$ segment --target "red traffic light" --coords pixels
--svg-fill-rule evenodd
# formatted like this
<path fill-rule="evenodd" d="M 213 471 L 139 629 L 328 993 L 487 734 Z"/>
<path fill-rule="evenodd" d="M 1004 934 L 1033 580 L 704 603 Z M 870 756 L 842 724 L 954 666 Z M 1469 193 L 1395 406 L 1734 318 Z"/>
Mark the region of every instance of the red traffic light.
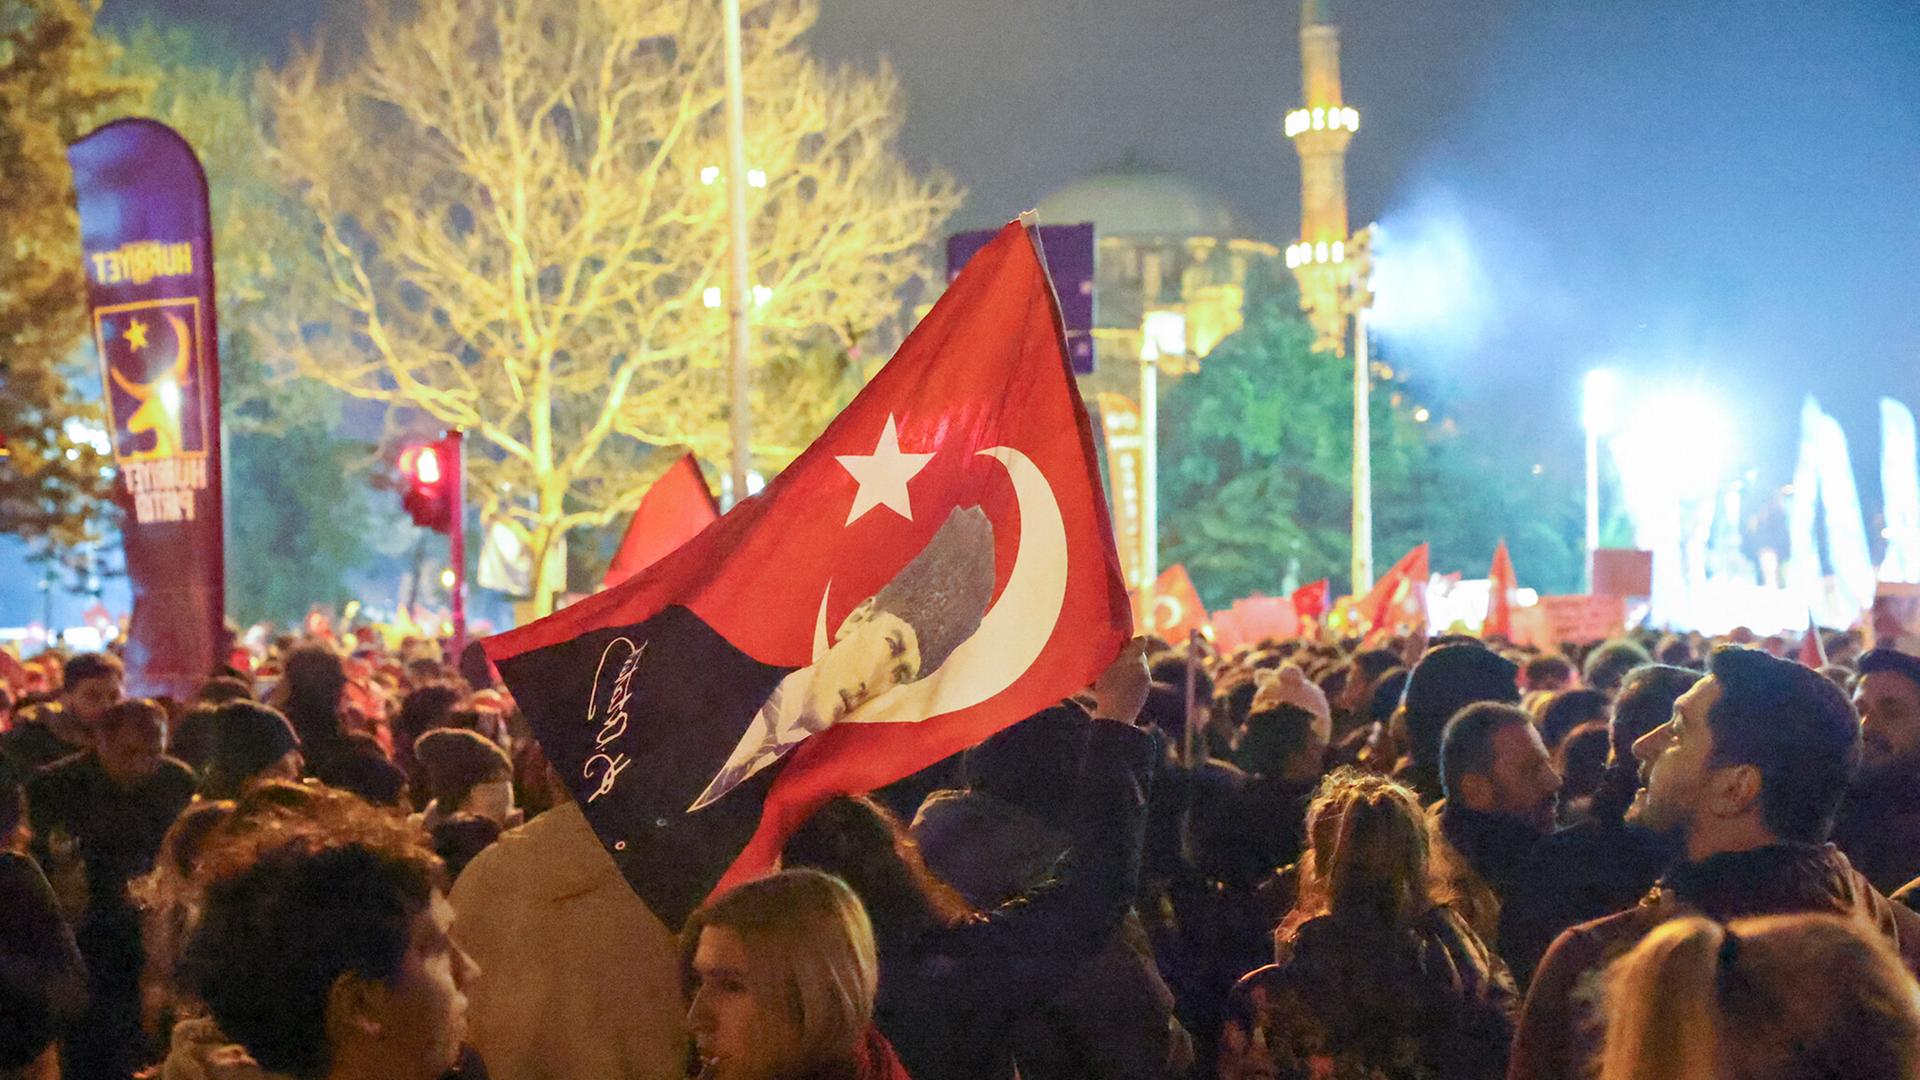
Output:
<path fill-rule="evenodd" d="M 407 484 L 403 499 L 403 505 L 416 525 L 442 532 L 449 532 L 459 507 L 457 460 L 443 459 L 444 447 L 439 443 L 410 446 L 401 453 L 398 464 Z"/>

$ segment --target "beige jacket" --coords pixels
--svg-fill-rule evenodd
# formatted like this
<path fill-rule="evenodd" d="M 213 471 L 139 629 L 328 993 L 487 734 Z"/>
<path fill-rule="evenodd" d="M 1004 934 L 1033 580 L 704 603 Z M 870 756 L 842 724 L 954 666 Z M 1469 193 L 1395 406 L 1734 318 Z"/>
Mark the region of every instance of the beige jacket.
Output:
<path fill-rule="evenodd" d="M 469 864 L 450 893 L 456 916 L 452 935 L 481 969 L 467 987 L 469 1037 L 495 1080 L 681 1080 L 685 1075 L 688 1045 L 677 946 L 672 934 L 632 891 L 575 803 L 567 802 L 508 832 Z"/>

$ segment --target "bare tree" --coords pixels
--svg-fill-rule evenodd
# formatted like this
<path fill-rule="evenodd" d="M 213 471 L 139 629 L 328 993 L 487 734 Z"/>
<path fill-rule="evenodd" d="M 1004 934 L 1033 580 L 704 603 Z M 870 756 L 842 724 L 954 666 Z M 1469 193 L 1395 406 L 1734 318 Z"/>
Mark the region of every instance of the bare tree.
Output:
<path fill-rule="evenodd" d="M 537 608 L 546 610 L 559 586 L 545 552 L 571 529 L 608 524 L 633 507 L 656 471 L 654 448 L 686 446 L 714 463 L 727 457 L 724 309 L 716 304 L 726 260 L 720 6 L 698 0 L 422 0 L 404 15 L 369 2 L 360 42 L 303 52 L 261 82 L 270 155 L 313 217 L 324 269 L 314 286 L 288 295 L 282 348 L 293 368 L 351 394 L 466 428 L 477 447 L 470 489 L 486 518 L 507 523 L 535 555 Z M 961 196 L 946 176 L 916 177 L 893 149 L 903 110 L 892 73 L 828 69 L 799 42 L 818 14 L 814 0 L 748 0 L 744 21 L 755 343 L 754 457 L 766 469 L 793 457 L 858 386 L 857 338 L 896 316 L 903 288 L 926 276 L 928 244 Z"/>

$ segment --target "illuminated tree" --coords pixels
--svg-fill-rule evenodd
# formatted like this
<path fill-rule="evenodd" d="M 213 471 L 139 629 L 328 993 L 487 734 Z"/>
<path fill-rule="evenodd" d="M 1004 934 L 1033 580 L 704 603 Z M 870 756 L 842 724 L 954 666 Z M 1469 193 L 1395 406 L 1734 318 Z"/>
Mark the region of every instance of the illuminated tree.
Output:
<path fill-rule="evenodd" d="M 506 522 L 546 568 L 545 551 L 571 529 L 609 524 L 633 508 L 658 467 L 654 449 L 685 446 L 714 463 L 727 457 L 724 311 L 710 302 L 726 276 L 721 8 L 692 0 L 424 0 L 400 14 L 370 3 L 353 48 L 305 51 L 262 83 L 271 155 L 311 215 L 324 256 L 324 288 L 290 294 L 281 348 L 296 370 L 353 395 L 467 429 L 474 449 L 469 490 L 485 518 Z M 893 75 L 829 69 L 807 55 L 799 39 L 817 15 L 813 0 L 748 0 L 744 29 L 755 334 L 754 459 L 769 469 L 795 456 L 859 384 L 854 344 L 899 311 L 902 291 L 927 275 L 926 248 L 960 197 L 946 177 L 915 177 L 893 151 L 903 109 Z M 558 583 L 545 574 L 535 604 L 549 604 Z"/>
<path fill-rule="evenodd" d="M 70 549 L 98 533 L 96 518 L 107 490 L 105 448 L 93 434 L 104 424 L 99 403 L 76 400 L 70 383 L 92 358 L 91 350 L 82 351 L 87 335 L 78 221 L 65 148 L 121 103 L 137 99 L 139 85 L 108 73 L 114 49 L 93 36 L 94 5 L 82 0 L 0 0 L 0 531 L 15 533 L 51 548 Z"/>

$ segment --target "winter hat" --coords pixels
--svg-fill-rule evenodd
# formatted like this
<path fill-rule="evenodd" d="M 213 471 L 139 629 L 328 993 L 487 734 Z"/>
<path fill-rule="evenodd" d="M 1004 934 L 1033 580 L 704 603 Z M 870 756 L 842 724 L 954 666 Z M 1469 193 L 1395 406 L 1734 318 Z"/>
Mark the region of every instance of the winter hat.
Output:
<path fill-rule="evenodd" d="M 257 774 L 300 747 L 300 741 L 288 719 L 276 709 L 256 702 L 242 700 L 228 702 L 215 711 L 213 721 L 213 745 L 207 769 L 236 778 L 243 778 Z"/>
<path fill-rule="evenodd" d="M 1412 754 L 1417 763 L 1437 764 L 1442 733 L 1448 720 L 1464 706 L 1484 701 L 1518 703 L 1518 666 L 1481 645 L 1460 643 L 1437 647 L 1422 657 L 1408 678 L 1403 703 L 1406 711 Z"/>
<path fill-rule="evenodd" d="M 456 728 L 437 728 L 422 734 L 414 743 L 414 756 L 427 768 L 429 792 L 437 799 L 447 799 L 455 805 L 442 805 L 448 814 L 458 809 L 458 804 L 473 787 L 490 781 L 511 780 L 512 764 L 504 750 L 477 732 Z"/>
<path fill-rule="evenodd" d="M 1313 716 L 1315 732 L 1324 741 L 1331 741 L 1331 711 L 1327 697 L 1322 688 L 1307 678 L 1306 673 L 1295 663 L 1287 661 L 1269 675 L 1264 671 L 1257 676 L 1261 684 L 1250 707 L 1250 716 L 1281 705 L 1290 705 Z"/>
<path fill-rule="evenodd" d="M 942 665 L 951 653 L 977 630 L 991 599 L 995 576 L 993 527 L 982 509 L 956 507 L 926 547 L 871 599 L 875 609 L 898 616 L 915 630 L 920 661 L 919 677 L 925 677 Z"/>

